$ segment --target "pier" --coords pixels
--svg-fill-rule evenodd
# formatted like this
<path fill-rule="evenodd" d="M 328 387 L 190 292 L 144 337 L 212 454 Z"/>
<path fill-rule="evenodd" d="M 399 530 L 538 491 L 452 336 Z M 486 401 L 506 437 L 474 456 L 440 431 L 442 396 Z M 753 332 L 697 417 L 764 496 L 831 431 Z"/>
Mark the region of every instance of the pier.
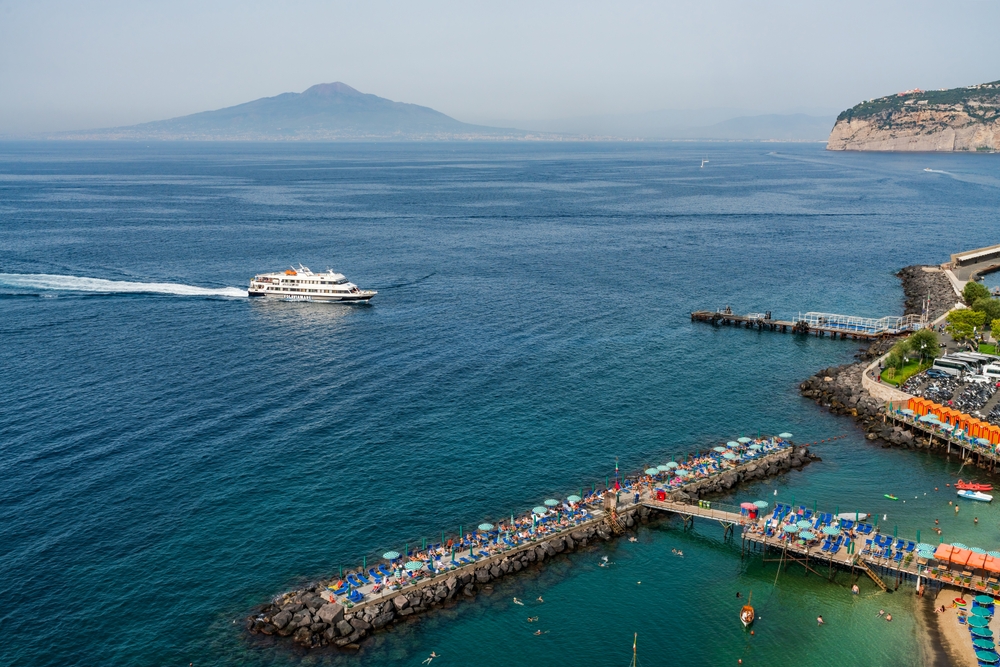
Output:
<path fill-rule="evenodd" d="M 1000 427 L 922 398 L 912 398 L 905 402 L 899 401 L 886 403 L 885 419 L 894 425 L 924 434 L 932 446 L 944 447 L 949 455 L 955 450 L 965 460 L 972 460 L 977 467 L 996 472 L 1000 456 L 997 450 L 1000 439 Z"/>
<path fill-rule="evenodd" d="M 729 307 L 712 311 L 696 311 L 691 313 L 691 322 L 702 322 L 717 326 L 730 326 L 767 331 L 854 340 L 875 340 L 883 338 L 905 335 L 925 326 L 925 320 L 921 315 L 891 316 L 876 319 L 828 313 L 810 312 L 799 314 L 795 321 L 773 319 L 770 311 L 761 313 L 734 314 Z"/>

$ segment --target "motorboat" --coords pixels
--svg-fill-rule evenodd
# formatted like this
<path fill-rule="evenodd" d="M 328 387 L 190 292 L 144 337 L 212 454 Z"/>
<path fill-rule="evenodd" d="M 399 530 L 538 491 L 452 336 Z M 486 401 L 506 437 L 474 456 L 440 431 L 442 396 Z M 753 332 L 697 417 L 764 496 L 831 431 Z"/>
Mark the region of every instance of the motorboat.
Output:
<path fill-rule="evenodd" d="M 957 496 L 967 499 L 985 502 L 990 502 L 993 500 L 993 496 L 979 491 L 965 490 L 961 490 L 957 491 Z"/>
<path fill-rule="evenodd" d="M 955 488 L 962 490 L 983 491 L 983 492 L 992 490 L 992 485 L 983 483 L 965 482 L 960 479 L 955 484 Z"/>
<path fill-rule="evenodd" d="M 741 608 L 740 615 L 740 619 L 745 629 L 747 627 L 753 623 L 755 616 L 754 609 L 751 604 L 752 598 L 752 591 L 751 591 L 746 605 Z"/>

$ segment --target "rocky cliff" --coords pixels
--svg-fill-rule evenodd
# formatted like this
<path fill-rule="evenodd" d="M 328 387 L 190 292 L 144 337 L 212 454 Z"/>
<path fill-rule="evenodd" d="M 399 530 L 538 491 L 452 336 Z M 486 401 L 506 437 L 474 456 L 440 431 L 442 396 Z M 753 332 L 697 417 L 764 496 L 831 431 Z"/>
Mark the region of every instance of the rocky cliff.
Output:
<path fill-rule="evenodd" d="M 963 88 L 933 91 L 912 90 L 886 97 L 869 100 L 841 113 L 828 139 L 827 150 L 890 151 L 1000 151 L 1000 81 Z"/>

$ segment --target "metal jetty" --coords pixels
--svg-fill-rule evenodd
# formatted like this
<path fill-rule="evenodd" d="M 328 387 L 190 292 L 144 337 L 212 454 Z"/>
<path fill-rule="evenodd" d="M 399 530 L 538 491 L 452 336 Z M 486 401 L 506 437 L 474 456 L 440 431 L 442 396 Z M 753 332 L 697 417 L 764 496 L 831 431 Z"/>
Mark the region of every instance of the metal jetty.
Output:
<path fill-rule="evenodd" d="M 863 340 L 871 340 L 908 334 L 925 326 L 926 318 L 922 315 L 888 316 L 881 318 L 867 318 L 829 313 L 814 312 L 800 313 L 796 320 L 781 320 L 772 318 L 771 312 L 739 314 L 733 313 L 729 307 L 712 311 L 696 311 L 691 313 L 691 321 L 708 323 L 714 326 L 732 326 L 752 329 L 821 336 L 827 335 L 832 338 Z"/>

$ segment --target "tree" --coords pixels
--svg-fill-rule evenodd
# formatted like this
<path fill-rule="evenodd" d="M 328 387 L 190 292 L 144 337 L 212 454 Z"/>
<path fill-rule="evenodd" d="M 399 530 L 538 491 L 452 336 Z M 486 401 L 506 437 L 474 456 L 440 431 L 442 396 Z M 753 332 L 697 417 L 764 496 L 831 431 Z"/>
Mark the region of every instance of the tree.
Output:
<path fill-rule="evenodd" d="M 991 297 L 988 289 L 980 283 L 974 281 L 970 281 L 963 287 L 963 298 L 966 304 L 972 306 L 978 299 Z"/>
<path fill-rule="evenodd" d="M 991 323 L 991 331 L 992 337 L 996 340 L 1000 339 L 1000 319 L 994 319 Z"/>
<path fill-rule="evenodd" d="M 1000 319 L 1000 300 L 988 297 L 976 299 L 971 308 L 975 311 L 984 313 L 986 317 L 986 321 L 992 323 L 993 320 Z"/>
<path fill-rule="evenodd" d="M 932 329 L 921 329 L 910 336 L 907 340 L 909 350 L 919 355 L 921 362 L 929 358 L 936 358 L 939 354 L 938 337 Z"/>
<path fill-rule="evenodd" d="M 986 317 L 984 313 L 966 309 L 960 309 L 949 312 L 946 318 L 947 323 L 946 330 L 953 338 L 960 341 L 967 340 L 973 337 L 975 328 L 982 328 L 985 322 Z"/>

